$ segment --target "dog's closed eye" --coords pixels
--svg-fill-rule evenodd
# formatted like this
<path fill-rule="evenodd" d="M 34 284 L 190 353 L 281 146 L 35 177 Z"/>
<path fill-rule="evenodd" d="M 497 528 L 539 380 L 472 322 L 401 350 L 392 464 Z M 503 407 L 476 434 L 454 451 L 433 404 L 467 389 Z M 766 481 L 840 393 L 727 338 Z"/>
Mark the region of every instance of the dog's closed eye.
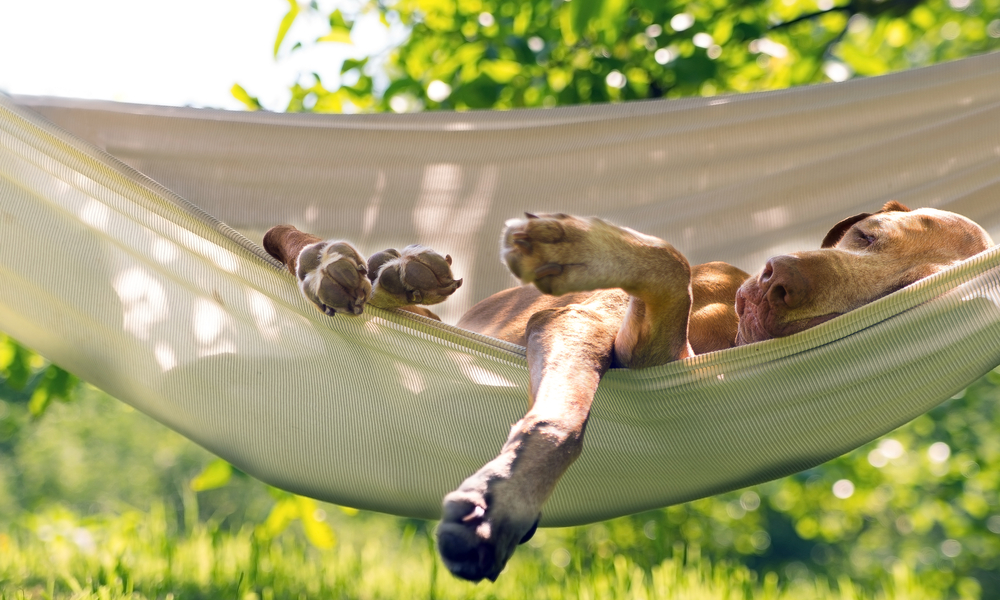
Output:
<path fill-rule="evenodd" d="M 865 232 L 855 227 L 855 236 L 861 244 L 862 244 L 866 247 L 871 246 L 875 242 L 877 238 L 873 234 Z"/>

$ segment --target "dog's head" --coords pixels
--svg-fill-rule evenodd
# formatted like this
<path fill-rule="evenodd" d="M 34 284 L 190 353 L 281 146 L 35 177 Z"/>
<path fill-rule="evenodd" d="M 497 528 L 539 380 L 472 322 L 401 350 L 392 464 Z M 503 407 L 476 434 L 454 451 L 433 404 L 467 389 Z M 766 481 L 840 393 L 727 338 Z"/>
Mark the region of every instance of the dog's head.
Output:
<path fill-rule="evenodd" d="M 989 248 L 993 243 L 986 231 L 970 220 L 954 213 L 928 208 L 912 210 L 893 200 L 876 213 L 864 213 L 850 217 L 836 224 L 825 237 L 820 250 L 801 252 L 772 257 L 758 274 L 750 277 L 737 292 L 736 309 L 740 319 L 737 344 L 745 344 L 788 335 L 804 330 L 873 301 Z"/>

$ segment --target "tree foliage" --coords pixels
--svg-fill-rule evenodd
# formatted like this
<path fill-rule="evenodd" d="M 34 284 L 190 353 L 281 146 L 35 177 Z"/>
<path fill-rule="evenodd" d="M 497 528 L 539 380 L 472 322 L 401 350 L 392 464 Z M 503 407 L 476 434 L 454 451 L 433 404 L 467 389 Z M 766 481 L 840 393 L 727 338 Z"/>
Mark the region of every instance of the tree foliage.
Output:
<path fill-rule="evenodd" d="M 298 40 L 292 49 L 313 43 L 347 43 L 355 20 L 366 14 L 377 14 L 384 23 L 401 23 L 410 29 L 409 38 L 386 56 L 346 60 L 341 69 L 347 84 L 330 90 L 313 75 L 294 85 L 288 110 L 325 112 L 535 107 L 764 90 L 889 72 L 944 61 L 1000 48 L 1000 0 L 671 0 L 571 0 L 399 0 L 393 4 L 365 3 L 329 12 L 330 32 L 316 40 Z M 289 42 L 285 34 L 300 10 L 295 3 L 281 25 L 275 48 Z M 252 108 L 259 106 L 248 96 L 242 100 Z"/>

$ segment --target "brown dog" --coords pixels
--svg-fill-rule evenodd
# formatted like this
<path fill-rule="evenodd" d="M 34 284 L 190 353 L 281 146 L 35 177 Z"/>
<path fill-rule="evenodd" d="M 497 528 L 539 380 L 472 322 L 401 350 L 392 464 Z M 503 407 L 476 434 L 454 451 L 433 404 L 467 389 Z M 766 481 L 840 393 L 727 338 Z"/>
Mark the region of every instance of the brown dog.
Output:
<path fill-rule="evenodd" d="M 502 261 L 526 285 L 501 292 L 475 305 L 457 326 L 526 346 L 530 375 L 530 409 L 513 428 L 499 455 L 445 497 L 437 544 L 444 562 L 455 575 L 471 580 L 496 579 L 515 549 L 533 534 L 543 506 L 562 474 L 579 455 L 590 406 L 602 375 L 611 367 L 643 368 L 703 353 L 796 333 L 866 304 L 989 248 L 993 242 L 982 228 L 962 216 L 933 209 L 912 210 L 890 201 L 879 212 L 855 215 L 836 224 L 823 241 L 821 249 L 774 257 L 753 278 L 724 262 L 693 266 L 667 242 L 595 219 L 555 214 L 508 220 L 501 244 Z M 266 233 L 263 246 L 295 274 L 306 297 L 327 314 L 361 312 L 365 303 L 433 315 L 420 306 L 442 302 L 462 284 L 450 274 L 451 258 L 418 246 L 380 252 L 366 262 L 347 242 L 326 242 L 287 226 L 277 226 Z"/>

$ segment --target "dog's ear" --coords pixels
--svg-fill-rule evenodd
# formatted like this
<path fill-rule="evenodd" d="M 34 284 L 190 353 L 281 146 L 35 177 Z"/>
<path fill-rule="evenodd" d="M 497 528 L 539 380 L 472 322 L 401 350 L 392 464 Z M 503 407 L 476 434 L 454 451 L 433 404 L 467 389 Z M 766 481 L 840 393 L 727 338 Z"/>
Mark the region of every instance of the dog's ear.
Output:
<path fill-rule="evenodd" d="M 874 214 L 878 214 L 890 212 L 909 212 L 912 210 L 894 199 L 884 204 L 881 210 L 874 213 L 861 213 L 847 218 L 837 223 L 828 233 L 823 240 L 820 248 L 827 248 L 835 246 L 843 237 L 849 228 L 856 223 Z"/>
<path fill-rule="evenodd" d="M 827 234 L 822 241 L 821 248 L 829 248 L 835 246 L 844 236 L 848 229 L 856 223 L 870 216 L 875 213 L 861 213 L 844 219 L 836 224 Z"/>
<path fill-rule="evenodd" d="M 879 213 L 890 212 L 911 212 L 912 209 L 906 206 L 895 200 L 890 200 L 892 201 L 887 202 L 879 212 Z"/>

